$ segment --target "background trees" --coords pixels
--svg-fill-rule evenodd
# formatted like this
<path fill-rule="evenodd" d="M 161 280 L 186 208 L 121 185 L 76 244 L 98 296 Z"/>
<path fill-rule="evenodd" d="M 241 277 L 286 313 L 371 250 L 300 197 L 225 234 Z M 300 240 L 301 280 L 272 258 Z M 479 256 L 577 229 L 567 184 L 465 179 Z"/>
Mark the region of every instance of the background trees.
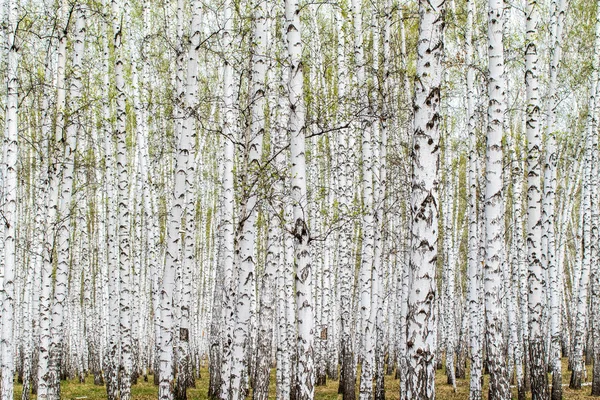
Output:
<path fill-rule="evenodd" d="M 508 398 L 513 373 L 519 397 L 546 398 L 545 365 L 551 363 L 553 399 L 562 396 L 561 354 L 570 358 L 572 388 L 600 379 L 598 363 L 588 377 L 584 358 L 598 360 L 598 140 L 598 4 L 583 0 L 516 1 L 509 4 L 497 0 L 275 2 L 259 0 L 217 0 L 165 2 L 117 1 L 3 2 L 0 104 L 4 146 L 1 175 L 2 220 L 0 271 L 2 398 L 12 398 L 12 372 L 24 381 L 24 400 L 33 392 L 41 398 L 59 398 L 61 378 L 94 377 L 112 399 L 130 397 L 136 380 L 154 373 L 161 397 L 183 399 L 202 369 L 210 368 L 210 398 L 266 398 L 274 364 L 278 399 L 311 398 L 327 380 L 338 380 L 342 397 L 383 398 L 384 383 L 398 377 L 401 397 L 433 397 L 436 367 L 445 366 L 450 385 L 470 374 L 471 399 L 481 398 L 480 375 L 487 370 L 491 376 L 490 397 Z"/>

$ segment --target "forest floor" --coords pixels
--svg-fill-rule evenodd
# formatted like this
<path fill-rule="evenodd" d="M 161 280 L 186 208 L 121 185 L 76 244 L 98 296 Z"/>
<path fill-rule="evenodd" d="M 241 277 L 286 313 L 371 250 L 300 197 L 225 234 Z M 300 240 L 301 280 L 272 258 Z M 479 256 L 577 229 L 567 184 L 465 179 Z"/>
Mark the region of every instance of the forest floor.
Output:
<path fill-rule="evenodd" d="M 104 386 L 94 386 L 92 376 L 88 376 L 85 383 L 81 383 L 77 380 L 61 381 L 61 398 L 67 400 L 95 400 L 106 399 L 106 392 Z M 436 374 L 436 399 L 441 400 L 459 400 L 468 399 L 469 379 L 457 379 L 457 389 L 454 393 L 452 386 L 447 384 L 444 370 L 438 370 Z M 568 387 L 570 372 L 567 372 L 567 359 L 563 359 L 563 398 L 576 400 L 599 399 L 589 395 L 591 391 L 591 386 L 587 385 L 578 391 L 572 390 Z M 151 376 L 148 383 L 141 379 L 132 388 L 132 400 L 156 400 L 158 389 L 153 385 Z M 188 389 L 188 400 L 202 400 L 207 399 L 208 379 L 208 370 L 202 370 L 200 379 L 196 380 L 196 388 Z M 342 398 L 337 394 L 338 382 L 333 380 L 328 380 L 326 386 L 317 386 L 315 400 L 337 400 Z M 399 399 L 399 381 L 390 376 L 386 376 L 386 399 Z M 15 400 L 21 400 L 22 385 L 18 384 L 15 387 Z M 274 372 L 271 378 L 271 393 L 270 398 L 275 398 Z M 486 389 L 488 376 L 485 375 L 484 398 L 488 398 Z M 591 380 L 591 366 L 588 366 L 588 381 Z M 513 398 L 516 399 L 516 388 L 513 388 Z"/>

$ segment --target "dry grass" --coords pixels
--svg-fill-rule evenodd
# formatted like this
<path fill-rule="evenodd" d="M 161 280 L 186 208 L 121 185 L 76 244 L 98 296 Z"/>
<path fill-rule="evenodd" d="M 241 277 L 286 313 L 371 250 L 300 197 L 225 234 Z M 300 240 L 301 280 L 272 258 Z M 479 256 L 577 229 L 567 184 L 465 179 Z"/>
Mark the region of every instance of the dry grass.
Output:
<path fill-rule="evenodd" d="M 93 385 L 93 379 L 90 375 L 84 384 L 75 381 L 62 381 L 62 398 L 68 400 L 86 396 L 88 400 L 95 400 L 106 399 L 105 387 Z M 440 400 L 459 400 L 468 399 L 469 380 L 457 380 L 457 389 L 454 393 L 452 386 L 446 383 L 446 377 L 443 370 L 438 370 L 436 377 L 436 398 Z M 563 387 L 563 398 L 576 400 L 599 399 L 589 395 L 591 387 L 586 385 L 579 391 L 575 391 L 568 388 L 570 374 L 567 370 L 567 360 L 563 359 L 563 383 L 568 385 Z M 140 379 L 137 385 L 132 388 L 132 396 L 134 400 L 155 400 L 157 396 L 157 388 L 153 385 L 151 376 L 148 383 Z M 196 388 L 188 390 L 188 399 L 193 400 L 207 399 L 208 377 L 208 371 L 203 369 L 201 378 L 196 381 Z M 342 398 L 337 393 L 338 381 L 328 380 L 326 386 L 320 386 L 316 388 L 316 400 L 337 400 Z M 399 393 L 398 380 L 386 375 L 386 399 L 399 399 Z M 21 400 L 22 385 L 15 385 L 15 400 Z M 275 398 L 274 372 L 271 378 L 270 398 Z M 591 379 L 591 365 L 588 369 L 588 380 Z M 516 388 L 513 388 L 513 398 L 516 398 Z M 485 383 L 484 390 L 487 385 L 487 376 L 485 376 Z M 488 398 L 486 393 L 483 398 Z"/>

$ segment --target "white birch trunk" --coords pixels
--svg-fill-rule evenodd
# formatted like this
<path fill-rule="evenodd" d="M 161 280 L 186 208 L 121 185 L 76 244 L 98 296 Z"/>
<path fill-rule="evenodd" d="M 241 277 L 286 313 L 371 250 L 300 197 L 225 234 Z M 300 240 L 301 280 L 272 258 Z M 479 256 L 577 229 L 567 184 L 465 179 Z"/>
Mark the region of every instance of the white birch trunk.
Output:
<path fill-rule="evenodd" d="M 50 138 L 52 122 L 50 100 L 50 92 L 46 89 L 42 95 L 42 121 L 41 133 L 46 153 L 46 160 L 43 173 L 43 178 L 39 180 L 43 191 L 40 196 L 42 207 L 40 218 L 45 218 L 44 229 L 41 233 L 42 237 L 42 248 L 40 260 L 41 266 L 41 287 L 39 297 L 39 340 L 37 380 L 37 394 L 40 399 L 45 399 L 47 395 L 49 361 L 48 356 L 50 342 L 51 300 L 53 277 L 53 270 L 51 262 L 51 254 L 54 243 L 54 229 L 47 229 L 55 222 L 58 202 L 58 176 L 56 172 L 56 164 L 54 160 L 54 147 Z M 49 82 L 52 78 L 49 56 L 46 60 L 45 73 L 45 82 Z M 53 47 L 53 41 L 49 39 L 49 48 Z"/>
<path fill-rule="evenodd" d="M 276 275 L 282 253 L 280 228 L 277 219 L 273 216 L 269 216 L 269 220 L 267 236 L 265 266 L 262 278 L 260 290 L 260 306 L 258 320 L 257 356 L 255 369 L 253 393 L 253 400 L 267 400 L 269 393 L 269 386 L 272 361 L 272 345 L 273 329 L 275 306 L 274 298 L 276 282 L 275 283 Z"/>
<path fill-rule="evenodd" d="M 479 236 L 477 214 L 477 175 L 478 171 L 477 148 L 477 139 L 475 115 L 475 94 L 474 90 L 475 72 L 473 65 L 473 21 L 476 10 L 475 5 L 475 0 L 467 0 L 467 21 L 465 41 L 465 53 L 467 96 L 467 124 L 469 140 L 468 155 L 468 238 L 467 261 L 467 292 L 469 320 L 470 373 L 469 394 L 469 400 L 480 400 L 482 396 L 482 387 L 481 383 L 483 358 L 481 353 L 482 345 L 482 331 L 479 318 L 480 300 L 481 265 L 478 253 Z"/>
<path fill-rule="evenodd" d="M 116 179 L 115 145 L 113 139 L 113 133 L 110 127 L 111 116 L 109 103 L 105 102 L 103 106 L 103 119 L 102 124 L 104 129 L 106 174 L 105 179 L 106 201 L 106 231 L 108 294 L 108 332 L 107 337 L 108 341 L 105 356 L 105 377 L 108 400 L 116 400 L 120 398 L 119 390 L 120 340 L 119 336 L 120 326 L 120 311 L 119 302 L 120 298 L 119 287 L 119 279 L 117 236 L 117 194 L 115 193 Z M 104 51 L 103 58 L 103 70 L 104 74 L 103 87 L 106 92 L 110 91 L 109 70 L 109 55 L 108 34 L 105 30 L 103 38 Z M 118 11 L 118 4 L 112 2 L 110 10 L 114 25 L 120 25 L 120 15 L 115 15 Z"/>
<path fill-rule="evenodd" d="M 485 215 L 485 248 L 484 291 L 487 331 L 486 339 L 488 363 L 490 374 L 489 396 L 491 400 L 504 400 L 510 398 L 510 392 L 506 358 L 507 344 L 504 338 L 504 319 L 502 309 L 502 268 L 504 261 L 504 210 L 502 169 L 502 139 L 504 127 L 504 111 L 506 107 L 505 90 L 503 33 L 504 6 L 502 0 L 489 0 L 488 7 L 488 69 L 489 73 L 488 90 L 489 99 L 488 114 L 484 211 Z"/>
<path fill-rule="evenodd" d="M 59 221 L 57 239 L 57 265 L 55 275 L 54 300 L 52 307 L 51 337 L 49 357 L 50 361 L 50 377 L 48 395 L 49 399 L 60 399 L 60 376 L 62 364 L 62 356 L 65 339 L 64 331 L 65 317 L 68 313 L 67 303 L 70 266 L 70 248 L 71 244 L 70 213 L 72 202 L 74 175 L 75 154 L 77 147 L 79 124 L 73 121 L 66 127 L 66 136 L 64 136 L 65 112 L 65 90 L 64 73 L 59 70 L 66 67 L 66 28 L 59 40 L 59 68 L 57 72 L 62 82 L 57 82 L 58 89 L 57 100 L 58 119 L 56 131 L 56 142 L 64 145 L 60 177 L 61 181 L 59 199 Z M 85 18 L 82 7 L 77 7 L 76 26 L 76 32 L 73 64 L 75 73 L 72 79 L 70 91 L 70 103 L 74 108 L 78 103 L 82 86 L 79 68 L 82 62 L 83 52 L 83 42 L 85 31 Z"/>
<path fill-rule="evenodd" d="M 547 109 L 547 136 L 545 150 L 543 229 L 543 234 L 546 238 L 545 259 L 548 269 L 550 308 L 550 337 L 549 360 L 552 372 L 552 383 L 551 400 L 558 400 L 562 399 L 561 330 L 561 310 L 563 283 L 558 269 L 555 227 L 555 200 L 557 165 L 556 134 L 556 109 L 558 102 L 557 89 L 558 71 L 562 56 L 562 50 L 563 30 L 567 0 L 553 0 L 551 4 L 551 52 Z"/>
<path fill-rule="evenodd" d="M 249 133 L 249 137 L 246 142 L 244 191 L 240 212 L 240 225 L 236 231 L 238 247 L 236 258 L 238 263 L 237 300 L 235 310 L 236 323 L 233 332 L 231 371 L 229 394 L 230 400 L 237 400 L 245 396 L 245 386 L 248 362 L 249 362 L 248 351 L 251 345 L 251 334 L 253 309 L 252 305 L 255 288 L 256 262 L 256 237 L 257 205 L 259 201 L 259 194 L 255 186 L 254 180 L 259 178 L 259 170 L 261 165 L 262 147 L 263 136 L 265 127 L 265 83 L 267 67 L 266 51 L 267 47 L 266 16 L 266 5 L 264 0 L 255 0 L 254 7 L 253 53 L 251 62 L 252 70 L 250 101 L 251 107 L 250 111 L 251 119 Z"/>
<path fill-rule="evenodd" d="M 437 259 L 439 203 L 439 158 L 440 88 L 442 76 L 443 32 L 444 1 L 419 0 L 420 21 L 414 108 L 415 107 L 412 149 L 412 190 L 410 202 L 412 215 L 407 326 L 407 381 L 405 393 L 401 393 L 402 399 L 435 399 L 435 365 L 437 325 L 435 310 L 437 298 L 436 267 Z"/>
<path fill-rule="evenodd" d="M 348 220 L 342 225 L 339 237 L 339 246 L 340 250 L 339 259 L 340 311 L 341 330 L 340 351 L 341 366 L 340 371 L 340 387 L 339 391 L 342 395 L 344 400 L 355 400 L 355 373 L 353 359 L 353 344 L 351 331 L 352 327 L 352 296 L 354 277 L 354 264 L 352 260 L 352 224 Z M 352 211 L 352 185 L 351 178 L 353 165 L 355 164 L 352 133 L 344 129 L 339 132 L 338 139 L 340 172 L 339 183 L 341 195 L 340 200 L 340 213 L 345 217 L 349 216 Z M 338 112 L 338 123 L 344 123 L 348 117 L 346 107 L 347 86 L 348 73 L 346 67 L 344 23 L 344 15 L 341 9 L 335 13 L 337 37 L 337 72 L 338 96 L 341 106 Z"/>
<path fill-rule="evenodd" d="M 292 232 L 294 239 L 296 304 L 297 326 L 297 363 L 295 372 L 296 400 L 312 400 L 314 396 L 315 371 L 314 366 L 314 324 L 312 274 L 310 247 L 310 235 L 305 213 L 308 204 L 307 199 L 304 126 L 305 122 L 305 112 L 304 97 L 301 28 L 298 0 L 285 0 L 285 22 L 287 35 L 287 47 L 290 65 L 288 91 L 290 112 L 288 130 L 290 135 L 291 167 L 291 197 L 293 204 L 293 211 Z"/>
<path fill-rule="evenodd" d="M 186 179 L 185 234 L 183 246 L 183 255 L 181 276 L 182 284 L 182 290 L 179 307 L 180 311 L 180 337 L 178 342 L 177 361 L 177 374 L 175 396 L 176 400 L 187 400 L 187 388 L 194 386 L 190 351 L 191 323 L 190 309 L 192 298 L 192 270 L 195 258 L 194 254 L 195 242 L 194 238 L 196 211 L 196 198 L 194 189 L 195 165 L 194 153 L 195 127 L 194 109 L 198 90 L 197 76 L 198 72 L 198 55 L 197 50 L 200 44 L 201 14 L 201 2 L 196 0 L 192 4 L 192 19 L 190 24 L 191 34 L 187 54 L 188 63 L 187 64 L 184 105 L 183 136 L 189 138 L 189 151 L 186 169 Z"/>
<path fill-rule="evenodd" d="M 161 327 L 162 339 L 160 351 L 159 372 L 159 399 L 170 400 L 174 398 L 175 382 L 174 367 L 178 360 L 175 356 L 175 349 L 181 341 L 189 341 L 190 333 L 188 327 L 178 325 L 179 309 L 177 279 L 178 273 L 181 269 L 183 244 L 182 239 L 182 232 L 186 232 L 183 223 L 183 218 L 186 211 L 186 194 L 192 177 L 188 175 L 190 163 L 193 163 L 193 159 L 190 155 L 192 151 L 193 126 L 191 118 L 186 118 L 186 126 L 176 124 L 176 132 L 178 132 L 176 153 L 174 165 L 174 181 L 172 199 L 168 214 L 167 229 L 167 248 L 160 297 L 161 311 Z M 182 29 L 182 10 L 183 4 L 178 2 L 178 30 Z M 181 381 L 178 385 L 179 390 L 177 396 L 179 400 L 185 395 L 187 381 L 180 387 Z M 178 68 L 176 82 L 182 80 L 183 70 L 181 59 L 178 63 Z M 180 105 L 180 96 L 182 89 L 178 89 L 174 101 Z M 196 79 L 194 71 L 190 70 L 189 83 Z M 174 108 L 176 116 L 182 113 L 179 106 Z M 183 35 L 180 31 L 178 35 L 180 39 Z M 184 282 L 184 286 L 192 283 Z M 181 87 L 184 82 L 180 82 Z"/>
<path fill-rule="evenodd" d="M 222 364 L 220 378 L 220 393 L 211 392 L 214 396 L 224 400 L 229 399 L 232 358 L 233 327 L 235 320 L 233 312 L 234 308 L 235 294 L 233 268 L 234 270 L 234 207 L 235 203 L 234 192 L 234 143 L 238 136 L 236 131 L 234 87 L 232 57 L 233 44 L 232 31 L 233 25 L 232 4 L 231 0 L 226 0 L 224 4 L 224 18 L 223 43 L 225 54 L 223 76 L 223 121 L 224 149 L 221 206 L 221 227 L 222 241 L 221 250 L 222 270 L 224 286 L 223 291 L 223 299 L 222 316 L 223 327 L 221 332 L 223 344 Z"/>
<path fill-rule="evenodd" d="M 8 4 L 8 13 L 7 17 L 8 31 L 6 46 L 7 54 L 7 88 L 5 126 L 5 131 L 3 147 L 4 189 L 3 207 L 4 223 L 4 257 L 2 291 L 2 324 L 0 340 L 1 353 L 0 358 L 1 362 L 0 371 L 2 377 L 0 385 L 0 399 L 5 400 L 13 400 L 14 389 L 13 384 L 14 364 L 13 343 L 14 337 L 13 328 L 15 323 L 14 319 L 15 299 L 15 275 L 17 264 L 16 244 L 17 224 L 17 196 L 18 192 L 17 171 L 18 137 L 18 87 L 19 45 L 17 35 L 18 7 L 18 0 L 10 0 Z"/>
<path fill-rule="evenodd" d="M 361 263 L 359 273 L 359 302 L 360 314 L 359 357 L 361 361 L 361 372 L 359 398 L 363 400 L 371 398 L 373 387 L 373 371 L 375 339 L 374 324 L 371 315 L 372 280 L 374 249 L 374 238 L 375 230 L 373 218 L 373 164 L 372 137 L 373 122 L 365 116 L 368 114 L 367 108 L 368 94 L 366 84 L 362 26 L 362 11 L 361 0 L 353 0 L 354 58 L 356 69 L 355 80 L 356 85 L 355 89 L 357 102 L 357 115 L 363 115 L 355 128 L 362 139 L 362 226 L 362 235 Z"/>
<path fill-rule="evenodd" d="M 588 112 L 585 141 L 584 160 L 584 167 L 581 209 L 583 213 L 582 224 L 582 263 L 579 276 L 574 275 L 574 279 L 578 280 L 577 292 L 574 292 L 576 303 L 576 310 L 572 366 L 572 372 L 569 386 L 573 389 L 580 389 L 584 371 L 584 349 L 586 338 L 586 331 L 589 285 L 592 259 L 591 248 L 592 233 L 591 229 L 593 212 L 592 207 L 596 200 L 591 198 L 595 195 L 592 185 L 593 175 L 593 146 L 594 140 L 593 136 L 597 135 L 597 118 L 596 114 L 598 81 L 600 65 L 600 1 L 597 3 L 594 50 L 592 64 L 592 72 L 590 78 L 590 90 L 588 106 Z"/>
<path fill-rule="evenodd" d="M 452 154 L 450 133 L 447 133 L 445 140 L 445 161 L 444 166 L 446 170 L 445 193 L 443 205 L 444 207 L 444 245 L 445 249 L 444 270 L 442 286 L 443 290 L 443 303 L 445 310 L 443 317 L 445 324 L 445 335 L 446 367 L 447 383 L 452 385 L 455 392 L 456 390 L 455 367 L 455 295 L 455 276 L 454 237 L 454 191 L 455 191 L 453 179 Z"/>
<path fill-rule="evenodd" d="M 113 29 L 115 54 L 114 65 L 116 96 L 116 115 L 115 130 L 116 152 L 117 194 L 117 227 L 119 278 L 119 331 L 120 347 L 119 370 L 119 400 L 129 400 L 131 396 L 131 376 L 133 363 L 132 356 L 131 307 L 131 288 L 130 233 L 128 154 L 126 142 L 126 101 L 124 64 L 125 60 L 123 44 L 124 36 L 123 31 L 124 27 L 122 23 L 124 16 L 128 11 L 128 3 L 117 0 L 112 0 Z"/>
<path fill-rule="evenodd" d="M 529 273 L 528 283 L 529 289 L 528 303 L 529 311 L 529 357 L 531 380 L 532 399 L 546 399 L 548 395 L 548 388 L 545 337 L 543 328 L 545 316 L 547 265 L 542 263 L 542 229 L 541 178 L 542 170 L 540 124 L 540 108 L 538 74 L 537 34 L 538 18 L 537 0 L 528 0 L 526 16 L 526 49 L 525 53 L 526 63 L 525 79 L 527 103 L 526 107 L 527 117 L 526 130 L 528 147 L 527 218 L 527 242 Z"/>

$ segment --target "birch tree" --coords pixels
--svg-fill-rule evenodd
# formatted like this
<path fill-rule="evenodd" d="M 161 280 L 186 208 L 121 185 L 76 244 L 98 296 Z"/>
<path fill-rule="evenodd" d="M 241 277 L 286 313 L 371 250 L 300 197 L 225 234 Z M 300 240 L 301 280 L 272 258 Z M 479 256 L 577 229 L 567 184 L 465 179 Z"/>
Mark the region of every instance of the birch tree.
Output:
<path fill-rule="evenodd" d="M 132 354 L 131 309 L 131 261 L 130 257 L 131 247 L 130 242 L 129 181 L 126 121 L 125 64 L 123 41 L 125 37 L 122 22 L 127 11 L 128 3 L 117 0 L 112 1 L 114 43 L 115 51 L 114 67 L 116 95 L 116 116 L 115 131 L 116 153 L 117 193 L 117 219 L 119 282 L 119 321 L 120 351 L 119 374 L 119 399 L 129 400 L 131 396 Z"/>
<path fill-rule="evenodd" d="M 548 390 L 545 340 L 543 327 L 545 315 L 547 265 L 543 264 L 541 258 L 542 248 L 541 177 L 542 171 L 540 125 L 540 108 L 538 74 L 537 33 L 538 19 L 537 0 L 529 0 L 527 5 L 526 42 L 526 71 L 525 76 L 527 103 L 527 118 L 528 162 L 527 241 L 529 272 L 529 356 L 531 376 L 531 386 L 533 399 L 546 399 L 548 395 Z"/>
<path fill-rule="evenodd" d="M 467 96 L 467 123 L 469 139 L 468 172 L 468 255 L 467 279 L 469 323 L 470 352 L 471 356 L 469 399 L 474 400 L 480 400 L 482 395 L 481 380 L 482 370 L 481 341 L 480 337 L 482 333 L 479 316 L 480 302 L 480 288 L 481 272 L 479 267 L 480 263 L 478 256 L 478 236 L 477 205 L 477 154 L 476 150 L 477 142 L 474 103 L 474 90 L 475 72 L 472 65 L 473 61 L 473 22 L 475 11 L 475 0 L 467 0 L 467 22 L 465 40 L 465 53 Z"/>
<path fill-rule="evenodd" d="M 582 251 L 581 270 L 572 277 L 578 281 L 577 289 L 574 293 L 576 310 L 574 310 L 575 316 L 572 362 L 572 372 L 569 384 L 570 388 L 580 389 L 583 376 L 584 364 L 584 353 L 587 310 L 591 264 L 591 233 L 592 199 L 593 193 L 591 185 L 592 177 L 592 164 L 593 140 L 597 127 L 597 119 L 596 115 L 598 71 L 600 63 L 600 3 L 597 3 L 596 13 L 594 49 L 592 65 L 592 71 L 589 84 L 588 114 L 587 115 L 583 167 L 581 208 L 582 214 Z"/>
<path fill-rule="evenodd" d="M 266 56 L 267 43 L 266 22 L 266 3 L 262 0 L 257 0 L 253 3 L 254 23 L 252 35 L 252 42 L 253 55 L 251 60 L 250 115 L 250 128 L 247 132 L 244 157 L 245 169 L 245 175 L 243 183 L 244 191 L 240 206 L 240 223 L 236 232 L 237 247 L 236 252 L 236 262 L 238 269 L 237 300 L 235 308 L 235 315 L 237 319 L 233 333 L 230 398 L 234 400 L 245 397 L 245 389 L 242 385 L 245 379 L 248 364 L 247 351 L 250 339 L 251 319 L 252 309 L 251 305 L 254 296 L 256 273 L 256 237 L 257 205 L 259 201 L 258 184 L 262 153 L 262 144 L 265 127 L 265 85 L 267 61 Z"/>
<path fill-rule="evenodd" d="M 297 365 L 295 369 L 296 399 L 301 400 L 308 400 L 314 398 L 315 371 L 314 366 L 314 324 L 312 274 L 310 247 L 310 235 L 306 218 L 307 202 L 305 147 L 305 141 L 303 128 L 305 121 L 305 109 L 304 100 L 301 28 L 299 4 L 297 0 L 285 0 L 285 20 L 287 36 L 287 49 L 290 65 L 288 86 L 289 110 L 289 120 L 288 129 L 290 137 L 291 167 L 291 196 L 293 207 L 292 232 L 294 239 L 295 276 L 296 298 L 296 309 L 298 325 L 297 346 Z"/>
<path fill-rule="evenodd" d="M 14 321 L 13 316 L 15 305 L 15 272 L 17 264 L 16 252 L 17 214 L 17 192 L 18 188 L 17 171 L 18 137 L 18 107 L 19 85 L 18 81 L 19 49 L 20 44 L 17 34 L 17 26 L 19 7 L 19 1 L 12 0 L 7 3 L 7 12 L 8 32 L 5 45 L 5 52 L 7 60 L 7 81 L 5 127 L 5 134 L 3 144 L 4 199 L 3 212 L 5 220 L 4 231 L 4 274 L 2 284 L 2 325 L 0 342 L 1 346 L 1 369 L 0 398 L 4 400 L 12 400 L 14 391 L 13 384 L 14 363 L 13 342 L 14 338 L 13 333 Z"/>
<path fill-rule="evenodd" d="M 338 392 L 342 394 L 344 400 L 355 400 L 355 372 L 353 352 L 354 348 L 352 338 L 352 314 L 353 268 L 351 243 L 352 239 L 352 225 L 349 221 L 345 221 L 340 230 L 339 247 L 340 319 L 341 330 L 340 341 L 340 383 Z M 337 141 L 340 150 L 339 163 L 340 172 L 339 183 L 341 192 L 340 199 L 340 209 L 342 214 L 349 215 L 352 211 L 353 185 L 351 180 L 353 164 L 355 163 L 354 154 L 354 134 L 347 129 L 343 129 L 338 136 Z M 335 16 L 337 39 L 337 47 L 336 51 L 338 84 L 338 97 L 342 103 L 338 111 L 338 122 L 343 123 L 349 116 L 345 99 L 348 90 L 346 81 L 348 76 L 345 48 L 346 41 L 344 27 L 344 3 L 342 3 L 340 9 L 336 10 Z"/>
<path fill-rule="evenodd" d="M 504 52 L 503 39 L 504 9 L 502 0 L 488 0 L 488 94 L 489 98 L 487 132 L 484 212 L 485 216 L 485 246 L 484 291 L 487 330 L 486 341 L 488 364 L 490 375 L 489 399 L 509 399 L 510 395 L 506 357 L 507 345 L 503 336 L 503 323 L 501 295 L 502 289 L 502 268 L 505 258 L 503 251 L 503 236 L 504 230 L 503 215 L 504 203 L 502 195 L 502 140 L 504 125 L 504 111 L 506 107 L 504 67 Z"/>
<path fill-rule="evenodd" d="M 209 391 L 209 396 L 219 397 L 224 400 L 228 399 L 230 387 L 231 355 L 233 322 L 234 292 L 233 280 L 234 258 L 234 156 L 234 142 L 237 138 L 235 126 L 233 62 L 232 58 L 233 42 L 232 33 L 233 21 L 231 1 L 226 0 L 224 4 L 224 15 L 223 44 L 225 52 L 223 71 L 223 110 L 222 127 L 224 139 L 221 205 L 221 239 L 222 243 L 220 257 L 223 280 L 222 316 L 218 316 L 224 327 L 220 333 L 223 347 L 222 364 L 211 369 L 211 385 Z M 213 371 L 218 369 L 221 371 L 220 376 L 213 376 Z M 220 393 L 216 393 L 219 386 Z"/>
<path fill-rule="evenodd" d="M 187 126 L 192 121 L 186 120 L 186 129 L 178 129 L 177 150 L 174 165 L 174 182 L 172 196 L 172 202 L 168 217 L 167 228 L 167 248 L 160 295 L 162 343 L 160 347 L 159 394 L 159 399 L 173 399 L 176 379 L 179 375 L 175 376 L 174 372 L 175 358 L 175 344 L 182 340 L 186 341 L 189 337 L 189 331 L 177 329 L 176 318 L 176 309 L 179 305 L 176 301 L 176 281 L 177 271 L 180 266 L 183 247 L 181 233 L 184 229 L 183 220 L 186 210 L 186 196 L 188 180 L 188 165 L 192 148 L 192 126 Z M 185 381 L 184 388 L 179 386 L 178 396 L 185 396 Z M 179 64 L 178 68 L 183 70 L 183 65 Z M 186 380 L 184 370 L 182 380 Z M 175 336 L 179 332 L 179 339 Z M 183 7 L 180 3 L 177 7 Z"/>
<path fill-rule="evenodd" d="M 551 34 L 552 48 L 551 46 L 550 75 L 547 105 L 547 136 L 545 146 L 544 193 L 544 233 L 546 240 L 545 257 L 548 270 L 550 301 L 550 331 L 551 339 L 549 353 L 549 360 L 552 371 L 552 387 L 551 396 L 552 400 L 562 399 L 561 329 L 561 301 L 563 290 L 563 284 L 557 261 L 554 216 L 555 218 L 555 200 L 557 165 L 556 143 L 557 91 L 558 70 L 561 63 L 563 30 L 567 0 L 560 0 L 551 2 Z"/>
<path fill-rule="evenodd" d="M 417 66 L 417 75 L 415 84 L 414 117 L 414 131 L 412 141 L 412 190 L 410 202 L 412 215 L 407 326 L 407 354 L 408 362 L 406 392 L 400 394 L 404 400 L 416 398 L 431 399 L 435 398 L 436 318 L 434 309 L 437 296 L 436 289 L 437 231 L 439 191 L 438 191 L 440 101 L 440 89 L 442 74 L 441 62 L 443 53 L 444 1 L 419 1 L 419 14 L 420 18 Z"/>

